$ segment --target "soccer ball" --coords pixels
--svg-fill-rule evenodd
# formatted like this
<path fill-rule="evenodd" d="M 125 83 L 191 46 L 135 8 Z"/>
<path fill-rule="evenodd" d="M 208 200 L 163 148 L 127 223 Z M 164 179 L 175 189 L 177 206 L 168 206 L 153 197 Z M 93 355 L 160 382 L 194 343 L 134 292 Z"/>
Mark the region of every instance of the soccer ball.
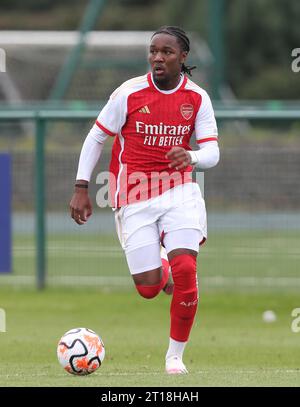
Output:
<path fill-rule="evenodd" d="M 66 371 L 75 375 L 89 375 L 100 367 L 105 357 L 105 349 L 101 338 L 93 331 L 87 328 L 75 328 L 66 332 L 61 338 L 57 347 L 57 355 L 59 362 Z"/>
<path fill-rule="evenodd" d="M 277 318 L 275 312 L 271 310 L 268 310 L 264 312 L 262 317 L 264 322 L 268 323 L 272 323 L 275 322 Z"/>

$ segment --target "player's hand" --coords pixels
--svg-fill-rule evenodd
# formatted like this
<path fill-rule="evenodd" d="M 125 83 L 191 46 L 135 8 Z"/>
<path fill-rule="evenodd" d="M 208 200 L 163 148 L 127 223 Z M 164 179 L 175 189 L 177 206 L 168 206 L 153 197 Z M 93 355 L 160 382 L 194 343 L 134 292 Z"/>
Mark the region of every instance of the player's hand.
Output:
<path fill-rule="evenodd" d="M 190 165 L 191 165 L 191 157 L 190 155 L 184 148 L 180 147 L 174 147 L 166 154 L 166 158 L 170 160 L 171 161 L 169 164 L 169 168 L 175 168 L 176 170 L 180 170 L 184 169 Z"/>
<path fill-rule="evenodd" d="M 92 214 L 92 205 L 88 194 L 86 190 L 81 190 L 79 191 L 75 191 L 70 202 L 70 212 L 71 216 L 78 225 L 82 225 L 86 223 L 88 219 Z"/>

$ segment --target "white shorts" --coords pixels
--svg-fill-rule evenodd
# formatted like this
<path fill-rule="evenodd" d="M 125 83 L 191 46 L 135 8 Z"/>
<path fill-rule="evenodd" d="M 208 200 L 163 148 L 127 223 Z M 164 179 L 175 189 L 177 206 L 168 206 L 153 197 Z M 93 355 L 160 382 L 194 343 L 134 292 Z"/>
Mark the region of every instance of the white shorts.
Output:
<path fill-rule="evenodd" d="M 199 245 L 207 236 L 207 223 L 205 203 L 198 184 L 194 183 L 187 183 L 175 187 L 154 198 L 148 200 L 135 203 L 120 208 L 115 211 L 115 217 L 117 233 L 121 244 L 125 252 L 129 267 L 132 274 L 154 269 L 161 266 L 160 253 L 160 241 L 165 245 L 167 253 L 176 248 L 186 248 L 198 251 Z M 139 257 L 142 261 L 130 261 L 134 256 Z"/>

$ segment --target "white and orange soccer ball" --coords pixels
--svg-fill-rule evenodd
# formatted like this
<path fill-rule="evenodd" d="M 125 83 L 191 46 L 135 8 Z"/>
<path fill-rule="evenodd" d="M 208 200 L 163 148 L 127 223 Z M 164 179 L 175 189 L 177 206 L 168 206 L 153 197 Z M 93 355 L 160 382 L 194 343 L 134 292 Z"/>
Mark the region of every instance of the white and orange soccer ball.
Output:
<path fill-rule="evenodd" d="M 103 342 L 100 336 L 90 329 L 86 328 L 75 328 L 66 332 L 61 338 L 57 347 L 57 355 L 59 362 L 64 369 L 68 372 L 75 375 L 87 375 L 92 373 L 100 367 L 105 357 L 105 350 Z"/>

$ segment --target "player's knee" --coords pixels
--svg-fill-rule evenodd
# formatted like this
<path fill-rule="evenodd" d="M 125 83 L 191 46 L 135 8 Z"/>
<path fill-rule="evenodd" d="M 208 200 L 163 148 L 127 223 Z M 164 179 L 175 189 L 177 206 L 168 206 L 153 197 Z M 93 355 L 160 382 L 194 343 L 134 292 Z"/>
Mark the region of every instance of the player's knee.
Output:
<path fill-rule="evenodd" d="M 160 286 L 158 285 L 147 286 L 141 285 L 136 285 L 136 288 L 138 292 L 143 298 L 147 299 L 151 299 L 155 297 L 159 294 L 160 290 Z"/>
<path fill-rule="evenodd" d="M 156 297 L 159 293 L 161 289 L 161 269 L 157 268 L 149 271 L 136 274 L 132 275 L 137 290 L 140 295 L 144 298 L 149 299 Z"/>
<path fill-rule="evenodd" d="M 182 255 L 175 256 L 170 262 L 175 288 L 183 292 L 193 292 L 197 291 L 196 257 L 188 254 L 180 254 Z"/>

